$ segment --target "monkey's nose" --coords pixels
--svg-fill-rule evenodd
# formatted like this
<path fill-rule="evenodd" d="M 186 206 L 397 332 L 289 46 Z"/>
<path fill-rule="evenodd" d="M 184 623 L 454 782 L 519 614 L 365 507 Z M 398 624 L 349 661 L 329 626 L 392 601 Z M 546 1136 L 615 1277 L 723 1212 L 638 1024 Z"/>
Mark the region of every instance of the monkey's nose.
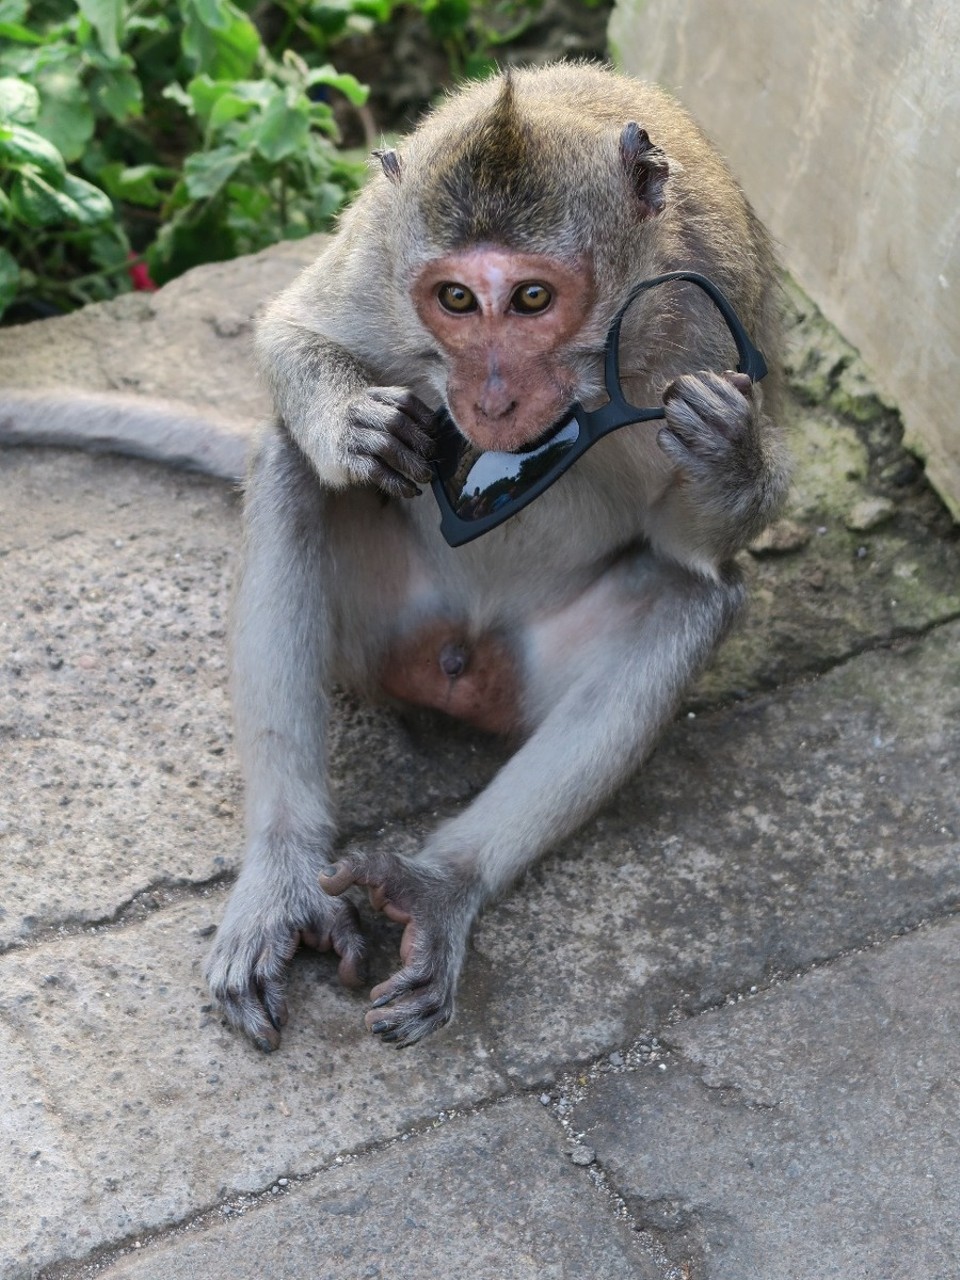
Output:
<path fill-rule="evenodd" d="M 516 410 L 518 403 L 515 399 L 507 400 L 507 395 L 503 393 L 490 392 L 483 395 L 475 404 L 475 408 L 479 415 L 491 421 L 500 420 L 509 416 Z"/>

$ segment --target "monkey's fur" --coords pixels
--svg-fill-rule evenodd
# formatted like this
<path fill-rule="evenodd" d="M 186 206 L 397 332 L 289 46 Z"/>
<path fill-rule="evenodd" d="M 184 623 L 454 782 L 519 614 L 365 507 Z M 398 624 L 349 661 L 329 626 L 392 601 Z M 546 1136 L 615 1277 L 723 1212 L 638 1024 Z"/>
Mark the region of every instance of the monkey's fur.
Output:
<path fill-rule="evenodd" d="M 560 65 L 476 84 L 447 100 L 381 165 L 318 260 L 269 307 L 258 340 L 278 414 L 251 463 L 233 637 L 233 696 L 247 796 L 247 855 L 208 962 L 207 980 L 230 1020 L 266 1049 L 279 1043 L 286 966 L 299 940 L 339 953 L 343 981 L 361 982 L 364 945 L 346 887 L 365 884 L 377 905 L 405 924 L 399 973 L 376 989 L 367 1025 L 384 1040 L 407 1045 L 449 1020 L 471 925 L 482 905 L 579 823 L 644 759 L 685 689 L 740 612 L 744 593 L 731 559 L 777 511 L 787 483 L 779 434 L 767 415 L 776 392 L 778 344 L 774 263 L 765 234 L 720 158 L 676 102 L 654 88 L 588 65 Z M 336 864 L 326 753 L 329 690 L 334 683 L 431 705 L 518 737 L 517 751 L 483 792 L 428 839 L 418 859 L 357 854 Z M 602 400 L 602 351 L 609 324 L 635 284 L 662 272 L 698 270 L 720 284 L 774 370 L 763 391 L 731 373 L 733 346 L 718 313 L 692 286 L 649 291 L 626 314 L 621 351 L 625 392 L 635 405 L 666 403 L 666 422 L 625 428 L 604 439 L 528 509 L 467 546 L 452 551 L 440 538 L 436 505 L 416 488 L 428 480 L 430 411 L 445 402 L 465 435 L 483 447 L 516 447 L 543 434 L 572 400 Z M 541 318 L 517 312 L 518 283 L 532 278 L 551 298 Z M 465 315 L 449 315 L 446 280 L 475 303 Z"/>

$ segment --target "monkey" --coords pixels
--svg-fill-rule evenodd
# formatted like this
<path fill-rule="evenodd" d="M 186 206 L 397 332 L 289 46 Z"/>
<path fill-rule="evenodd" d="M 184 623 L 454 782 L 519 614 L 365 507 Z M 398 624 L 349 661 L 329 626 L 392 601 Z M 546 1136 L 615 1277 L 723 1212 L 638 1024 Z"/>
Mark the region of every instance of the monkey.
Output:
<path fill-rule="evenodd" d="M 276 411 L 249 461 L 232 634 L 232 696 L 246 799 L 246 854 L 206 964 L 205 979 L 229 1022 L 265 1051 L 277 1048 L 288 1014 L 284 991 L 288 963 L 300 942 L 335 954 L 342 983 L 356 987 L 365 981 L 365 945 L 350 889 L 366 889 L 374 906 L 402 926 L 399 969 L 371 991 L 365 1026 L 384 1043 L 408 1047 L 450 1021 L 474 921 L 536 859 L 576 829 L 647 757 L 689 686 L 743 611 L 745 592 L 734 558 L 780 510 L 790 471 L 777 414 L 778 284 L 770 240 L 726 165 L 681 105 L 660 89 L 594 65 L 561 63 L 536 70 L 510 70 L 451 94 L 397 147 L 376 153 L 374 172 L 316 261 L 268 306 L 258 326 L 257 348 Z M 326 759 L 331 690 L 337 685 L 396 704 L 431 708 L 508 739 L 512 753 L 483 791 L 429 835 L 416 858 L 380 849 L 338 854 Z M 465 546 L 446 545 L 430 495 L 437 409 L 445 409 L 462 439 L 478 451 L 522 451 L 544 439 L 573 403 L 601 404 L 606 334 L 639 282 L 673 271 L 699 271 L 721 287 L 772 366 L 764 389 L 731 368 L 731 339 L 714 307 L 688 284 L 645 291 L 624 313 L 620 346 L 623 386 L 631 405 L 662 404 L 664 420 L 627 425 L 600 440 L 533 503 Z"/>

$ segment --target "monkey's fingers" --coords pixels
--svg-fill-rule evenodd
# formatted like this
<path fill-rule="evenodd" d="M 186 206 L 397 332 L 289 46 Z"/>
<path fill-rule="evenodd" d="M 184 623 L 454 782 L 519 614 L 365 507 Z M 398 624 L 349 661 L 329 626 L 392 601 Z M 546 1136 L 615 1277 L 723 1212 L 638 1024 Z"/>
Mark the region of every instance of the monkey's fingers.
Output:
<path fill-rule="evenodd" d="M 359 873 L 352 862 L 345 860 L 335 864 L 326 872 L 321 873 L 319 877 L 320 886 L 324 892 L 333 897 L 338 897 L 348 889 L 358 884 L 365 883 L 360 878 Z"/>
<path fill-rule="evenodd" d="M 369 399 L 394 409 L 420 427 L 428 427 L 434 416 L 433 411 L 408 388 L 400 387 L 370 387 L 367 392 Z"/>
<path fill-rule="evenodd" d="M 370 902 L 375 910 L 384 913 L 392 922 L 406 925 L 411 919 L 411 912 L 390 900 L 387 894 L 386 887 L 378 884 L 368 887 L 368 894 Z"/>
<path fill-rule="evenodd" d="M 384 851 L 355 853 L 346 855 L 319 877 L 321 888 L 332 896 L 338 896 L 354 885 L 369 888 L 376 909 L 384 909 L 387 903 L 399 911 L 405 911 L 410 888 L 414 881 L 415 872 L 396 855 Z"/>
<path fill-rule="evenodd" d="M 361 987 L 367 982 L 367 950 L 365 941 L 359 927 L 359 916 L 352 902 L 344 902 L 344 910 L 336 914 L 331 930 L 331 940 L 333 949 L 340 958 L 338 969 L 339 981 L 346 987 L 353 989 Z"/>
<path fill-rule="evenodd" d="M 367 963 L 366 944 L 360 929 L 359 915 L 353 903 L 345 899 L 338 902 L 328 928 L 324 930 L 304 929 L 300 931 L 301 940 L 305 945 L 322 952 L 334 951 L 340 958 L 338 976 L 342 984 L 350 989 L 364 985 L 367 975 Z"/>
<path fill-rule="evenodd" d="M 375 485 L 390 496 L 408 498 L 418 496 L 421 491 L 417 486 L 428 484 L 432 474 L 428 463 L 394 437 L 385 433 L 377 433 L 365 430 L 356 434 L 352 459 L 355 476 L 362 482 Z"/>
<path fill-rule="evenodd" d="M 733 441 L 743 436 L 757 407 L 754 402 L 757 391 L 746 375 L 731 373 L 722 375 L 709 371 L 679 377 L 667 387 L 663 397 L 667 413 L 665 430 L 681 442 L 687 449 L 713 451 L 725 441 Z"/>
<path fill-rule="evenodd" d="M 739 391 L 743 396 L 749 400 L 753 397 L 755 385 L 751 379 L 747 374 L 737 371 L 725 371 L 722 377 Z"/>

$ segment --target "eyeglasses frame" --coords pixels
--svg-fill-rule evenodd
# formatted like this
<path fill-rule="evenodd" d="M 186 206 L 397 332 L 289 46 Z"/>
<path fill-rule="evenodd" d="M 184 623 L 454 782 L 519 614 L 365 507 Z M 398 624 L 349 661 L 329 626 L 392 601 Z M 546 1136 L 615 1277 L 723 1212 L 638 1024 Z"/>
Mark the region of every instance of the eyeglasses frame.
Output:
<path fill-rule="evenodd" d="M 763 353 L 752 342 L 729 300 L 715 283 L 702 274 L 691 271 L 673 271 L 643 281 L 634 287 L 614 318 L 607 335 L 604 352 L 604 378 L 608 401 L 595 410 L 586 410 L 579 401 L 575 402 L 553 433 L 537 447 L 547 445 L 572 419 L 576 419 L 579 430 L 577 439 L 548 472 L 536 479 L 522 495 L 509 501 L 494 512 L 474 520 L 463 520 L 454 510 L 444 487 L 444 467 L 453 468 L 457 465 L 462 437 L 447 409 L 442 406 L 435 415 L 431 427 L 437 442 L 437 456 L 431 461 L 431 486 L 441 514 L 441 533 L 451 548 L 464 545 L 503 523 L 523 509 L 543 493 L 600 439 L 621 427 L 666 418 L 665 407 L 640 408 L 627 402 L 621 387 L 619 349 L 621 326 L 626 313 L 639 296 L 652 288 L 675 281 L 691 282 L 707 294 L 720 312 L 735 343 L 738 356 L 737 370 L 757 383 L 769 372 Z"/>

